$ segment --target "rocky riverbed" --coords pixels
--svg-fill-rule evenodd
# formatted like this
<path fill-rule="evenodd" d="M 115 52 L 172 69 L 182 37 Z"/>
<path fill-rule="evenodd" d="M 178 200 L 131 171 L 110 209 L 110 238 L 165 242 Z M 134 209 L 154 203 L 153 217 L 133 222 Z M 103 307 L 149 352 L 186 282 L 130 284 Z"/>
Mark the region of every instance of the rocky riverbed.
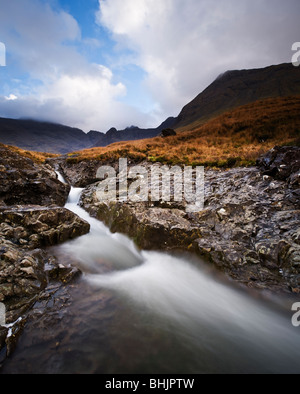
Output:
<path fill-rule="evenodd" d="M 108 226 L 112 232 L 124 233 L 132 238 L 142 250 L 189 251 L 204 258 L 232 279 L 246 287 L 288 294 L 300 294 L 300 149 L 296 147 L 275 148 L 258 160 L 256 167 L 205 171 L 205 202 L 203 211 L 192 213 L 186 212 L 186 201 L 166 203 L 162 201 L 137 203 L 125 202 L 99 202 L 97 198 L 97 184 L 96 172 L 101 163 L 96 161 L 71 164 L 64 158 L 49 160 L 48 164 L 37 164 L 4 147 L 0 147 L 0 300 L 6 306 L 6 324 L 18 322 L 11 327 L 0 327 L 0 364 L 12 351 L 26 321 L 26 316 L 34 305 L 46 305 L 52 287 L 62 288 L 81 272 L 68 261 L 65 265 L 60 264 L 47 248 L 89 233 L 90 225 L 64 207 L 71 187 L 59 181 L 54 168 L 58 168 L 72 186 L 84 188 L 80 203 L 85 210 Z M 119 163 L 107 163 L 117 170 Z M 151 163 L 139 163 L 150 169 Z"/>
<path fill-rule="evenodd" d="M 87 186 L 82 194 L 81 205 L 93 216 L 106 223 L 113 232 L 125 233 L 135 240 L 139 247 L 150 250 L 163 250 L 182 249 L 191 251 L 206 258 L 233 279 L 249 287 L 261 289 L 300 293 L 300 234 L 299 230 L 300 216 L 300 172 L 300 148 L 284 147 L 274 149 L 258 161 L 256 167 L 248 168 L 236 168 L 224 171 L 208 169 L 205 173 L 205 206 L 202 211 L 195 213 L 185 213 L 186 203 L 141 203 L 99 202 L 97 198 L 97 183 Z M 90 167 L 86 177 L 83 173 L 82 179 L 90 179 Z M 68 166 L 67 171 L 70 180 L 72 178 L 72 172 Z M 144 162 L 145 167 L 150 165 Z"/>
<path fill-rule="evenodd" d="M 9 327 L 0 327 L 0 364 L 11 351 L 25 322 L 26 314 L 30 309 L 43 295 L 46 288 L 54 281 L 64 284 L 72 279 L 78 272 L 74 267 L 58 265 L 55 258 L 47 253 L 46 248 L 66 241 L 89 232 L 90 226 L 76 215 L 62 207 L 66 202 L 70 190 L 69 186 L 58 181 L 57 176 L 53 168 L 48 165 L 40 165 L 27 158 L 21 156 L 7 148 L 0 146 L 0 293 L 0 301 L 5 305 L 6 311 L 5 319 L 7 325 L 17 322 L 8 336 Z"/>

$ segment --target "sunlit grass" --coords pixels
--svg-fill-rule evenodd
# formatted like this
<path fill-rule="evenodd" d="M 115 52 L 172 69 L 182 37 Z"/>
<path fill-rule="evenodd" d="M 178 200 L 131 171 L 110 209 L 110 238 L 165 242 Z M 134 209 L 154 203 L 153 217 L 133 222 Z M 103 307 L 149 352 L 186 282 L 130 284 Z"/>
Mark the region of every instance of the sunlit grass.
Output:
<path fill-rule="evenodd" d="M 252 165 L 260 155 L 268 151 L 276 145 L 298 145 L 300 140 L 300 96 L 295 97 L 275 98 L 257 101 L 228 112 L 198 127 L 193 124 L 193 130 L 179 131 L 176 136 L 164 138 L 158 137 L 145 140 L 115 143 L 107 147 L 87 149 L 70 155 L 67 161 L 75 163 L 84 160 L 97 160 L 105 162 L 117 160 L 121 157 L 126 157 L 130 160 L 137 162 L 145 160 L 170 164 L 203 165 L 215 167 L 230 167 L 238 165 Z"/>
<path fill-rule="evenodd" d="M 0 144 L 0 146 L 4 146 L 13 152 L 17 153 L 22 156 L 25 157 L 29 158 L 35 162 L 38 163 L 45 163 L 46 159 L 49 158 L 53 158 L 61 156 L 59 154 L 55 154 L 43 152 L 38 152 L 30 151 L 18 148 L 17 147 L 8 145 Z"/>

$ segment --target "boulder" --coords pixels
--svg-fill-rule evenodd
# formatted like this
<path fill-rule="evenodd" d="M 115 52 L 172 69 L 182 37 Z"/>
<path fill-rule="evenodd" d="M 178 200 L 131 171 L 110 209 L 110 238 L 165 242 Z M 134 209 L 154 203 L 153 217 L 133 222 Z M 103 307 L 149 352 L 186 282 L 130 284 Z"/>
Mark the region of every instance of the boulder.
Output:
<path fill-rule="evenodd" d="M 163 138 L 169 137 L 171 136 L 175 136 L 178 134 L 175 131 L 175 130 L 169 128 L 167 129 L 162 130 L 161 135 L 159 135 Z"/>
<path fill-rule="evenodd" d="M 24 204 L 30 204 L 48 206 L 54 204 L 60 206 L 64 206 L 67 200 L 70 189 L 70 186 L 62 183 L 58 180 L 55 172 L 51 166 L 47 164 L 37 164 L 30 159 L 22 156 L 6 147 L 0 144 L 0 200 L 7 205 Z"/>
<path fill-rule="evenodd" d="M 68 159 L 65 160 L 60 161 L 59 166 L 60 171 L 62 172 L 64 177 L 72 186 L 81 188 L 86 187 L 91 184 L 95 183 L 97 180 L 96 174 L 98 169 L 101 164 L 98 160 L 86 160 L 78 162 Z"/>
<path fill-rule="evenodd" d="M 97 184 L 88 186 L 82 194 L 81 205 L 95 217 L 105 222 L 113 232 L 122 232 L 132 237 L 141 248 L 162 250 L 183 249 L 192 251 L 205 258 L 233 278 L 249 287 L 290 292 L 300 292 L 300 237 L 299 233 L 300 223 L 300 193 L 296 178 L 299 174 L 299 148 L 290 147 L 274 149 L 258 161 L 258 167 L 244 168 L 236 168 L 225 171 L 205 170 L 205 204 L 201 212 L 185 213 L 185 200 L 180 204 L 172 202 L 141 203 L 99 202 L 96 194 Z"/>
<path fill-rule="evenodd" d="M 276 179 L 285 181 L 290 182 L 292 186 L 299 187 L 300 185 L 300 148 L 292 146 L 284 146 L 282 147 L 276 147 L 270 151 L 265 155 L 258 159 L 257 164 L 263 173 L 265 175 L 273 177 Z"/>
<path fill-rule="evenodd" d="M 0 244 L 0 301 L 3 302 L 9 301 L 11 304 L 14 297 L 18 299 L 18 306 L 24 306 L 24 297 L 27 299 L 32 297 L 44 289 L 47 283 L 47 279 L 44 269 L 44 263 L 45 257 L 41 250 L 29 251 L 25 253 L 9 242 L 2 240 Z M 19 309 L 15 307 L 14 309 Z"/>
<path fill-rule="evenodd" d="M 54 258 L 48 255 L 45 248 L 74 238 L 89 232 L 90 225 L 73 213 L 64 208 L 57 207 L 47 208 L 39 206 L 17 206 L 0 208 L 0 302 L 4 302 L 7 308 L 7 317 L 9 322 L 13 322 L 27 310 L 45 288 L 50 280 L 54 279 L 66 283 L 76 274 L 74 267 L 60 267 Z"/>
<path fill-rule="evenodd" d="M 93 194 L 94 188 L 90 186 L 84 195 L 83 200 L 83 206 L 94 216 L 105 223 L 109 227 L 112 232 L 119 232 L 125 234 L 134 239 L 136 243 L 141 249 L 148 250 L 178 250 L 187 249 L 192 243 L 196 239 L 201 235 L 198 226 L 192 223 L 185 218 L 185 212 L 178 209 L 172 209 L 150 206 L 145 203 L 134 203 L 136 204 L 114 202 L 102 203 L 97 202 L 90 204 L 86 203 L 88 196 L 88 190 Z"/>
<path fill-rule="evenodd" d="M 15 245 L 24 248 L 29 249 L 52 246 L 88 233 L 90 229 L 90 225 L 73 213 L 65 208 L 55 207 L 47 208 L 39 206 L 14 206 L 10 207 L 0 208 L 0 236 L 10 241 Z"/>

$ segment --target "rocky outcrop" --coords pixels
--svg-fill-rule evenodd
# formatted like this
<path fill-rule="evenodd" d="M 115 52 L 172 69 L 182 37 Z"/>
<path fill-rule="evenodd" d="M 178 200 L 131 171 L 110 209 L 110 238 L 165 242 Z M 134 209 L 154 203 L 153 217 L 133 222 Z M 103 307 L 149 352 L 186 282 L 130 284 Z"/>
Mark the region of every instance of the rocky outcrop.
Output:
<path fill-rule="evenodd" d="M 290 189 L 285 181 L 280 181 L 268 176 L 264 176 L 258 169 L 250 169 L 246 170 L 232 170 L 225 173 L 220 173 L 217 180 L 214 174 L 207 174 L 207 180 L 212 188 L 206 195 L 206 206 L 205 210 L 194 215 L 192 219 L 198 221 L 203 236 L 194 242 L 194 250 L 208 259 L 231 276 L 251 287 L 268 288 L 277 289 L 282 288 L 296 292 L 300 291 L 300 250 L 297 233 L 299 226 L 300 218 L 299 201 L 297 197 L 297 190 Z"/>
<path fill-rule="evenodd" d="M 175 130 L 169 128 L 167 129 L 162 130 L 161 134 L 159 135 L 163 138 L 166 138 L 171 136 L 175 136 L 178 134 L 175 131 Z"/>
<path fill-rule="evenodd" d="M 5 303 L 6 309 L 6 322 L 10 323 L 17 320 L 30 306 L 36 300 L 36 296 L 47 286 L 47 276 L 44 268 L 46 258 L 44 254 L 41 250 L 25 251 L 18 248 L 13 244 L 5 240 L 1 240 L 0 248 L 0 302 Z"/>
<path fill-rule="evenodd" d="M 71 187 L 62 183 L 58 180 L 55 172 L 50 165 L 37 164 L 30 159 L 22 156 L 1 144 L 0 149 L 0 199 L 7 205 L 24 204 L 30 204 L 48 206 L 53 204 L 64 207 Z"/>
<path fill-rule="evenodd" d="M 54 259 L 48 256 L 44 248 L 50 246 L 63 242 L 88 233 L 90 228 L 89 224 L 81 219 L 76 215 L 64 208 L 50 208 L 22 206 L 0 209 L 0 302 L 5 302 L 14 319 L 28 308 L 35 297 L 44 289 L 48 282 L 50 277 L 55 271 L 55 266 Z M 55 276 L 58 276 L 56 271 Z"/>
<path fill-rule="evenodd" d="M 26 314 L 34 304 L 44 297 L 52 282 L 63 284 L 67 283 L 80 273 L 77 269 L 69 265 L 63 266 L 57 262 L 55 257 L 48 253 L 46 248 L 87 233 L 90 228 L 89 224 L 68 210 L 60 207 L 47 208 L 39 206 L 17 206 L 13 207 L 0 207 L 0 302 L 5 304 L 6 312 L 6 323 L 11 324 L 16 322 L 11 329 L 13 334 L 8 336 L 8 329 L 0 326 L 0 368 L 2 362 L 12 351 L 26 321 Z M 6 347 L 5 351 L 1 352 L 2 347 Z"/>
<path fill-rule="evenodd" d="M 298 147 L 276 147 L 263 156 L 257 160 L 257 166 L 262 170 L 263 175 L 267 175 L 276 178 L 274 179 L 282 180 L 288 182 L 289 186 L 295 189 L 300 187 L 300 156 Z"/>
<path fill-rule="evenodd" d="M 236 280 L 250 287 L 266 289 L 300 292 L 300 241 L 299 166 L 300 148 L 286 147 L 274 149 L 258 161 L 258 167 L 233 169 L 226 171 L 206 170 L 205 175 L 205 208 L 199 213 L 185 213 L 185 204 L 143 203 L 100 203 L 96 197 L 97 183 L 87 187 L 82 196 L 81 205 L 94 216 L 105 222 L 113 232 L 123 232 L 134 238 L 138 245 L 145 249 L 184 249 L 192 251 L 204 257 Z"/>
<path fill-rule="evenodd" d="M 96 185 L 88 187 L 83 193 L 82 200 L 83 207 L 93 216 L 104 222 L 108 226 L 112 232 L 119 232 L 125 234 L 134 239 L 137 245 L 142 249 L 148 250 L 155 249 L 186 249 L 196 239 L 200 236 L 199 227 L 188 220 L 184 211 L 173 208 L 150 207 L 150 205 L 145 203 L 134 203 L 136 204 L 113 202 L 100 203 L 95 199 Z"/>
<path fill-rule="evenodd" d="M 96 175 L 98 167 L 102 164 L 98 161 L 94 160 L 90 160 L 82 161 L 78 163 L 72 161 L 69 157 L 68 159 L 59 161 L 59 168 L 67 182 L 75 187 L 83 188 L 97 181 Z"/>
<path fill-rule="evenodd" d="M 56 261 L 55 257 L 48 253 L 46 248 L 88 233 L 90 229 L 90 225 L 73 213 L 62 207 L 66 202 L 71 187 L 58 181 L 55 171 L 50 165 L 37 164 L 31 160 L 4 146 L 0 146 L 0 302 L 4 304 L 6 309 L 5 320 L 10 327 L 0 327 L 0 368 L 3 361 L 12 351 L 26 321 L 26 314 L 54 282 L 59 286 L 71 280 L 79 271 L 70 265 L 62 266 Z"/>
<path fill-rule="evenodd" d="M 11 241 L 16 245 L 27 249 L 31 249 L 55 245 L 88 233 L 91 226 L 69 210 L 60 207 L 46 208 L 38 206 L 17 206 L 13 207 L 0 208 L 0 236 Z"/>

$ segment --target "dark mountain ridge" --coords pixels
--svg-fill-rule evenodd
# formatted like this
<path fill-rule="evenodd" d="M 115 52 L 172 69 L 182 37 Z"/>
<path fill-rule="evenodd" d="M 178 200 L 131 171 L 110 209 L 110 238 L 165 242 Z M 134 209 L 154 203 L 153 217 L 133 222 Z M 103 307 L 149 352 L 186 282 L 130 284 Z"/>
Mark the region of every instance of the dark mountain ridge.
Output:
<path fill-rule="evenodd" d="M 223 113 L 228 110 L 260 100 L 268 98 L 278 97 L 295 96 L 300 94 L 300 67 L 295 67 L 289 63 L 258 69 L 229 71 L 221 75 L 210 85 L 192 101 L 184 107 L 176 119 L 173 127 L 177 129 L 192 125 L 195 122 L 200 123 L 204 123 L 208 120 Z"/>
<path fill-rule="evenodd" d="M 291 63 L 287 63 L 260 69 L 228 71 L 221 75 L 191 102 L 185 106 L 176 118 L 169 118 L 156 128 L 142 129 L 133 125 L 121 131 L 113 127 L 105 133 L 93 130 L 86 134 L 80 129 L 52 123 L 29 120 L 21 120 L 0 118 L 0 142 L 7 145 L 13 145 L 26 150 L 64 154 L 93 147 L 104 147 L 116 142 L 139 140 L 156 137 L 165 129 L 172 128 L 179 131 L 192 130 L 207 121 L 229 110 L 267 98 L 294 96 L 300 95 L 300 67 L 294 67 Z"/>
<path fill-rule="evenodd" d="M 67 153 L 75 150 L 82 149 L 82 147 L 88 148 L 92 144 L 89 135 L 79 129 L 52 123 L 29 120 L 24 120 L 0 118 L 0 142 L 7 145 L 12 145 L 27 150 L 54 153 Z"/>
<path fill-rule="evenodd" d="M 111 144 L 115 142 L 128 141 L 139 140 L 156 137 L 166 128 L 173 127 L 173 126 L 177 118 L 170 117 L 159 126 L 155 128 L 142 129 L 136 126 L 127 127 L 126 129 L 122 130 L 117 130 L 116 128 L 112 128 L 105 133 L 107 134 L 101 133 L 98 140 L 93 147 L 104 147 Z"/>
<path fill-rule="evenodd" d="M 107 133 L 103 133 L 92 130 L 86 134 L 80 129 L 53 123 L 32 120 L 0 118 L 0 142 L 6 145 L 12 145 L 25 150 L 53 153 L 64 154 L 96 146 L 106 146 L 118 141 L 136 140 L 155 137 L 166 127 L 171 127 L 174 122 L 174 118 L 169 118 L 158 127 L 151 129 L 141 129 L 135 126 L 127 128 L 123 130 L 118 130 L 111 128 Z"/>

